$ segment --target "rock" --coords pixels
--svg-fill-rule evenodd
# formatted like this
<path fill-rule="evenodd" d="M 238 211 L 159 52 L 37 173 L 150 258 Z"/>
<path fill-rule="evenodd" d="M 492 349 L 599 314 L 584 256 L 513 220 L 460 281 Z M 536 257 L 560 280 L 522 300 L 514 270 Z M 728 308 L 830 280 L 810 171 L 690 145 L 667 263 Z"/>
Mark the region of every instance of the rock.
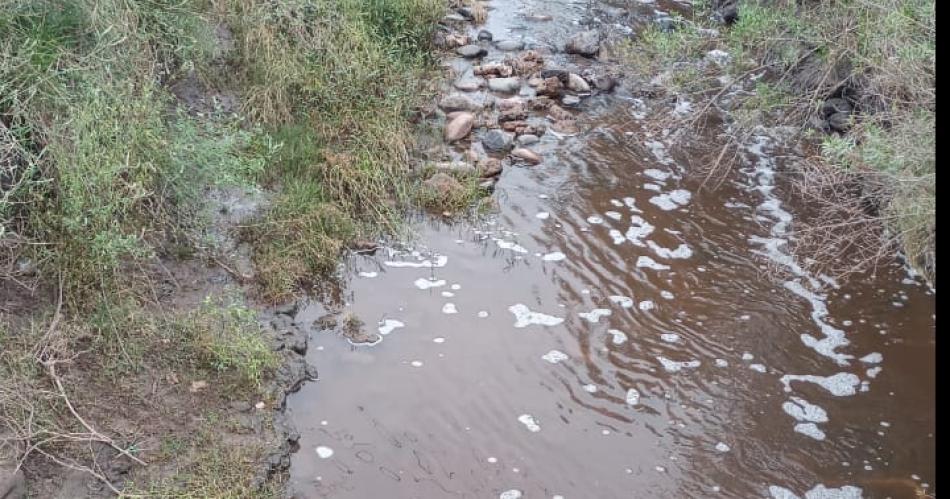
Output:
<path fill-rule="evenodd" d="M 462 175 L 470 175 L 475 173 L 476 169 L 472 164 L 461 161 L 447 161 L 434 164 L 436 169 L 436 170 L 440 172 L 461 174 Z"/>
<path fill-rule="evenodd" d="M 479 79 L 473 79 L 459 80 L 454 83 L 455 88 L 461 91 L 471 92 L 479 90 L 485 83 L 483 79 L 477 78 Z"/>
<path fill-rule="evenodd" d="M 476 111 L 481 109 L 482 105 L 476 102 L 467 96 L 462 94 L 452 94 L 444 97 L 439 103 L 440 108 L 447 113 L 459 111 Z"/>
<path fill-rule="evenodd" d="M 5 499 L 26 499 L 27 495 L 26 488 L 26 480 L 22 470 L 18 470 L 14 471 L 15 468 L 11 462 L 9 465 L 0 460 L 0 498 Z"/>
<path fill-rule="evenodd" d="M 480 183 L 479 188 L 489 193 L 493 191 L 498 177 L 494 177 Z"/>
<path fill-rule="evenodd" d="M 478 32 L 477 36 L 477 40 L 482 41 L 492 41 L 493 37 L 492 33 L 488 31 L 483 29 Z"/>
<path fill-rule="evenodd" d="M 526 135 L 521 135 L 516 139 L 520 145 L 529 145 L 537 143 L 540 140 L 538 136 L 531 134 L 524 134 Z"/>
<path fill-rule="evenodd" d="M 521 86 L 521 80 L 517 77 L 508 77 L 506 78 L 496 78 L 489 80 L 488 84 L 490 90 L 498 92 L 509 93 L 517 92 Z"/>
<path fill-rule="evenodd" d="M 547 110 L 549 116 L 556 121 L 565 120 L 574 120 L 574 115 L 555 104 L 552 104 Z"/>
<path fill-rule="evenodd" d="M 512 137 L 510 134 L 500 130 L 494 129 L 484 133 L 481 139 L 482 144 L 485 150 L 492 153 L 501 153 L 506 152 L 512 148 Z"/>
<path fill-rule="evenodd" d="M 513 157 L 520 159 L 530 164 L 535 165 L 541 163 L 542 159 L 540 155 L 529 149 L 521 147 L 514 149 L 511 153 Z"/>
<path fill-rule="evenodd" d="M 666 32 L 671 32 L 676 28 L 676 24 L 674 19 L 668 16 L 664 16 L 658 18 L 653 21 L 661 31 Z"/>
<path fill-rule="evenodd" d="M 443 17 L 443 21 L 447 23 L 462 23 L 467 21 L 466 17 L 456 13 L 452 13 L 454 14 L 449 14 Z"/>
<path fill-rule="evenodd" d="M 576 124 L 576 120 L 570 119 L 566 119 L 564 120 L 558 120 L 554 122 L 551 128 L 556 133 L 564 134 L 568 135 L 575 134 L 579 132 L 579 130 Z"/>
<path fill-rule="evenodd" d="M 423 182 L 423 186 L 441 197 L 446 198 L 463 191 L 464 187 L 458 180 L 446 173 L 442 172 L 438 172 L 428 179 Z M 361 326 L 358 331 L 363 334 L 352 334 L 347 336 L 346 327 L 343 334 L 356 343 L 355 338 L 363 338 L 366 334 Z"/>
<path fill-rule="evenodd" d="M 617 80 L 613 77 L 608 75 L 603 75 L 595 78 L 593 82 L 594 83 L 594 87 L 603 92 L 609 92 L 615 88 L 617 84 Z"/>
<path fill-rule="evenodd" d="M 852 111 L 852 106 L 846 99 L 838 97 L 825 100 L 821 109 L 822 116 L 827 118 L 836 113 L 846 113 L 850 114 Z"/>
<path fill-rule="evenodd" d="M 557 98 L 560 96 L 563 86 L 559 78 L 555 77 L 551 77 L 543 80 L 542 84 L 536 88 L 536 94 L 543 96 L 548 96 L 553 98 Z"/>
<path fill-rule="evenodd" d="M 444 131 L 444 138 L 446 142 L 451 143 L 455 142 L 467 136 L 471 131 L 475 121 L 474 113 L 462 112 L 446 124 Z"/>
<path fill-rule="evenodd" d="M 478 163 L 478 173 L 481 178 L 490 178 L 495 177 L 501 174 L 503 170 L 503 166 L 499 160 L 494 158 L 486 158 Z"/>
<path fill-rule="evenodd" d="M 851 114 L 847 112 L 836 112 L 828 117 L 827 120 L 829 127 L 833 130 L 844 133 L 851 129 Z"/>
<path fill-rule="evenodd" d="M 506 57 L 504 63 L 512 67 L 515 73 L 521 75 L 529 75 L 538 72 L 544 65 L 544 58 L 538 51 L 532 50 L 527 50 L 514 57 Z"/>
<path fill-rule="evenodd" d="M 568 71 L 559 69 L 544 69 L 540 71 L 540 78 L 545 79 L 554 77 L 559 79 L 562 83 L 567 81 L 569 73 Z"/>
<path fill-rule="evenodd" d="M 457 33 L 451 33 L 444 36 L 444 48 L 455 48 L 463 46 L 468 45 L 470 41 L 469 37 L 465 35 Z"/>
<path fill-rule="evenodd" d="M 579 105 L 582 99 L 574 95 L 565 95 L 561 101 L 564 106 L 571 107 L 575 107 Z"/>
<path fill-rule="evenodd" d="M 494 43 L 494 45 L 498 50 L 505 51 L 518 51 L 523 50 L 525 46 L 525 42 L 520 40 L 502 40 Z"/>
<path fill-rule="evenodd" d="M 510 110 L 503 111 L 498 117 L 498 122 L 503 123 L 513 121 L 521 121 L 526 120 L 528 115 L 526 111 L 522 109 L 515 108 Z"/>
<path fill-rule="evenodd" d="M 459 55 L 465 58 L 476 58 L 481 57 L 487 54 L 487 50 L 484 48 L 477 45 L 469 44 L 458 48 L 456 51 Z"/>
<path fill-rule="evenodd" d="M 738 2 L 735 0 L 727 0 L 714 2 L 719 4 L 717 8 L 717 15 L 720 19 L 722 23 L 728 26 L 734 24 L 738 19 Z"/>
<path fill-rule="evenodd" d="M 518 97 L 510 97 L 512 98 L 500 99 L 495 101 L 495 105 L 498 110 L 502 111 L 523 110 L 525 106 L 524 104 L 524 100 Z"/>
<path fill-rule="evenodd" d="M 731 57 L 729 53 L 722 50 L 717 49 L 713 49 L 706 53 L 705 59 L 719 66 L 725 66 L 731 61 Z"/>
<path fill-rule="evenodd" d="M 498 63 L 489 63 L 473 67 L 473 73 L 477 76 L 485 76 L 492 75 L 502 77 L 511 77 L 514 73 L 513 68 L 509 65 Z"/>
<path fill-rule="evenodd" d="M 566 53 L 581 55 L 587 57 L 594 57 L 599 53 L 600 47 L 600 33 L 593 30 L 588 30 L 576 34 L 569 38 L 564 49 Z"/>
<path fill-rule="evenodd" d="M 591 89 L 589 85 L 581 76 L 574 73 L 569 73 L 567 78 L 567 87 L 572 91 L 579 93 L 589 93 Z"/>
<path fill-rule="evenodd" d="M 472 10 L 466 7 L 461 7 L 456 9 L 456 12 L 466 20 L 468 21 L 472 21 L 476 18 Z"/>
<path fill-rule="evenodd" d="M 544 83 L 544 79 L 537 77 L 533 77 L 528 80 L 527 84 L 533 88 L 537 88 Z"/>

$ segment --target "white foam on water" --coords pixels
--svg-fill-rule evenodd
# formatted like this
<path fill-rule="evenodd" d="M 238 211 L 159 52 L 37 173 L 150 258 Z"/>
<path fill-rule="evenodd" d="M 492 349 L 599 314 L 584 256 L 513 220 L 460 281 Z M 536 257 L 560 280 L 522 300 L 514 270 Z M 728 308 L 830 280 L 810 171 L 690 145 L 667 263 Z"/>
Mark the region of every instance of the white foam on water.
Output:
<path fill-rule="evenodd" d="M 691 194 L 689 191 L 682 189 L 678 189 L 668 193 L 664 193 L 650 198 L 649 201 L 664 211 L 670 211 L 686 205 L 688 204 L 691 198 Z"/>
<path fill-rule="evenodd" d="M 655 229 L 655 227 L 641 217 L 634 214 L 631 218 L 631 225 L 627 230 L 625 236 L 629 241 L 638 246 L 645 246 L 643 239 L 653 233 Z"/>
<path fill-rule="evenodd" d="M 492 463 L 492 464 L 497 463 L 498 459 L 495 457 L 491 456 L 491 457 L 486 458 L 487 462 Z"/>
<path fill-rule="evenodd" d="M 581 317 L 585 319 L 589 322 L 594 324 L 598 323 L 601 317 L 610 316 L 612 312 L 608 309 L 597 308 L 589 312 L 582 312 L 577 314 Z"/>
<path fill-rule="evenodd" d="M 483 310 L 476 313 L 477 317 L 482 318 L 486 318 L 490 315 L 488 311 Z"/>
<path fill-rule="evenodd" d="M 529 251 L 516 243 L 509 241 L 501 239 L 494 239 L 498 247 L 502 249 L 507 249 L 517 253 L 526 253 Z"/>
<path fill-rule="evenodd" d="M 678 372 L 685 368 L 698 368 L 701 364 L 700 360 L 681 361 L 674 361 L 658 355 L 656 358 L 667 372 L 674 373 Z"/>
<path fill-rule="evenodd" d="M 856 387 L 860 385 L 861 381 L 857 376 L 851 373 L 842 372 L 831 376 L 801 375 L 783 375 L 780 381 L 784 385 L 786 393 L 791 391 L 791 382 L 796 381 L 813 383 L 820 386 L 833 395 L 838 396 L 851 396 L 857 393 Z"/>
<path fill-rule="evenodd" d="M 872 378 L 876 378 L 878 374 L 882 371 L 882 367 L 878 366 L 876 367 L 870 368 L 866 370 L 866 373 L 867 377 Z"/>
<path fill-rule="evenodd" d="M 515 489 L 511 489 L 501 493 L 499 496 L 499 499 L 519 499 L 523 497 L 522 491 Z"/>
<path fill-rule="evenodd" d="M 873 352 L 859 359 L 861 362 L 869 364 L 880 364 L 883 360 L 883 355 L 877 352 Z"/>
<path fill-rule="evenodd" d="M 396 329 L 405 327 L 404 323 L 400 321 L 392 319 L 387 319 L 380 323 L 378 329 L 378 333 L 381 335 L 388 335 Z"/>
<path fill-rule="evenodd" d="M 670 178 L 673 175 L 669 172 L 653 168 L 650 168 L 643 171 L 644 175 L 658 181 L 664 181 Z"/>
<path fill-rule="evenodd" d="M 632 308 L 634 305 L 634 300 L 629 297 L 621 295 L 612 295 L 608 297 L 610 302 L 615 304 L 623 308 Z"/>
<path fill-rule="evenodd" d="M 819 353 L 834 360 L 840 365 L 848 365 L 853 356 L 836 352 L 838 348 L 844 347 L 850 343 L 846 338 L 843 330 L 834 327 L 827 322 L 828 311 L 824 296 L 808 290 L 797 281 L 786 281 L 784 285 L 786 289 L 808 301 L 812 307 L 811 319 L 818 325 L 823 337 L 819 339 L 807 333 L 801 334 L 801 339 L 804 344 Z"/>
<path fill-rule="evenodd" d="M 674 165 L 675 163 L 671 156 L 669 154 L 666 145 L 659 141 L 654 140 L 644 141 L 644 144 L 659 162 L 663 164 Z"/>
<path fill-rule="evenodd" d="M 614 211 L 607 211 L 603 214 L 607 217 L 618 221 L 622 219 L 622 214 L 618 212 Z"/>
<path fill-rule="evenodd" d="M 569 359 L 568 355 L 558 350 L 552 350 L 547 353 L 540 358 L 552 364 L 557 364 L 561 362 Z"/>
<path fill-rule="evenodd" d="M 586 384 L 582 386 L 583 390 L 588 393 L 594 393 L 598 391 L 598 387 L 594 384 Z"/>
<path fill-rule="evenodd" d="M 613 206 L 617 207 L 621 207 L 624 206 L 623 202 L 622 202 L 619 200 L 615 199 L 611 199 L 610 202 Z"/>
<path fill-rule="evenodd" d="M 754 357 L 751 353 L 745 352 L 741 355 L 742 360 L 746 360 L 746 361 L 754 359 Z"/>
<path fill-rule="evenodd" d="M 414 360 L 415 361 L 411 361 L 410 364 L 413 367 L 421 367 L 423 366 L 423 362 L 422 361 Z"/>
<path fill-rule="evenodd" d="M 626 334 L 621 331 L 614 329 L 608 329 L 608 334 L 612 335 L 612 343 L 615 345 L 620 345 L 626 342 L 628 338 Z"/>
<path fill-rule="evenodd" d="M 378 272 L 372 271 L 362 271 L 358 273 L 359 277 L 366 278 L 374 278 L 378 276 Z"/>
<path fill-rule="evenodd" d="M 447 340 L 443 337 L 437 337 L 433 339 L 433 342 L 439 344 L 443 343 Z"/>
<path fill-rule="evenodd" d="M 626 241 L 626 239 L 623 234 L 623 233 L 616 229 L 610 229 L 608 234 L 612 237 L 614 245 L 618 245 Z"/>
<path fill-rule="evenodd" d="M 819 406 L 810 403 L 806 400 L 799 397 L 791 397 L 789 401 L 783 403 L 782 408 L 784 412 L 792 417 L 797 421 L 803 422 L 824 423 L 829 421 L 827 413 L 824 409 Z"/>
<path fill-rule="evenodd" d="M 667 265 L 658 263 L 650 257 L 644 255 L 639 257 L 638 258 L 636 264 L 637 268 L 649 268 L 655 270 L 667 270 L 671 268 Z"/>
<path fill-rule="evenodd" d="M 716 366 L 721 368 L 728 367 L 729 365 L 728 361 L 725 360 L 720 358 L 716 358 L 718 359 L 715 359 L 715 364 Z"/>
<path fill-rule="evenodd" d="M 602 217 L 594 215 L 587 217 L 587 222 L 593 224 L 602 224 L 604 221 Z"/>
<path fill-rule="evenodd" d="M 826 435 L 815 423 L 798 423 L 794 425 L 793 430 L 798 433 L 802 434 L 819 441 L 825 441 Z"/>
<path fill-rule="evenodd" d="M 647 311 L 652 310 L 655 308 L 655 304 L 653 301 L 649 300 L 646 300 L 639 302 L 638 307 L 641 311 Z"/>
<path fill-rule="evenodd" d="M 535 216 L 537 219 L 544 220 L 548 219 L 550 216 L 549 212 L 538 212 Z"/>
<path fill-rule="evenodd" d="M 862 499 L 863 495 L 862 489 L 857 487 L 848 485 L 837 488 L 828 488 L 821 483 L 805 493 L 804 499 Z M 769 493 L 773 499 L 801 499 L 797 494 L 786 488 L 774 485 L 769 487 Z"/>
<path fill-rule="evenodd" d="M 671 300 L 675 298 L 675 295 L 671 292 L 667 290 L 662 290 L 660 293 L 661 297 L 665 298 L 663 299 Z"/>
<path fill-rule="evenodd" d="M 634 406 L 639 404 L 641 397 L 641 395 L 639 391 L 633 388 L 627 390 L 625 398 L 626 404 L 629 405 Z"/>
<path fill-rule="evenodd" d="M 450 287 L 452 290 L 457 291 L 461 289 L 463 287 L 459 284 L 455 283 L 450 286 Z"/>
<path fill-rule="evenodd" d="M 715 446 L 715 450 L 722 453 L 728 452 L 731 450 L 730 446 L 726 444 L 723 442 L 718 442 Z"/>
<path fill-rule="evenodd" d="M 674 249 L 671 249 L 663 247 L 651 240 L 646 243 L 659 257 L 669 259 L 687 259 L 691 257 L 693 253 L 691 248 L 683 242 Z"/>
<path fill-rule="evenodd" d="M 511 306 L 507 309 L 515 316 L 516 321 L 514 325 L 515 328 L 523 328 L 531 325 L 554 326 L 562 324 L 565 319 L 537 312 L 533 312 L 525 305 L 520 303 Z"/>
<path fill-rule="evenodd" d="M 763 364 L 750 364 L 749 368 L 755 371 L 762 373 L 766 373 L 767 369 Z"/>
<path fill-rule="evenodd" d="M 332 448 L 325 446 L 318 446 L 315 450 L 319 458 L 323 459 L 327 459 L 333 456 L 334 452 Z"/>
<path fill-rule="evenodd" d="M 548 253 L 542 256 L 542 261 L 556 262 L 561 261 L 566 259 L 566 255 L 564 253 L 557 251 L 559 252 L 554 252 Z"/>
<path fill-rule="evenodd" d="M 457 308 L 456 308 L 455 304 L 450 302 L 443 305 L 442 309 L 442 313 L 445 314 L 457 314 L 458 312 Z"/>
<path fill-rule="evenodd" d="M 654 183 L 646 183 L 641 186 L 645 189 L 656 192 L 661 192 L 663 188 L 659 185 Z"/>
<path fill-rule="evenodd" d="M 522 423 L 529 431 L 534 432 L 539 432 L 541 429 L 540 425 L 536 421 L 534 417 L 529 414 L 523 414 L 518 417 L 518 421 Z"/>
<path fill-rule="evenodd" d="M 455 293 L 448 291 L 443 291 L 440 293 L 442 297 L 450 298 L 455 296 Z"/>
<path fill-rule="evenodd" d="M 419 278 L 413 283 L 418 289 L 423 290 L 427 290 L 432 288 L 444 286 L 447 282 L 444 280 L 432 280 L 424 278 Z"/>
<path fill-rule="evenodd" d="M 628 197 L 623 197 L 623 202 L 626 207 L 631 211 L 637 213 L 643 212 L 636 206 L 636 201 L 634 197 Z"/>
<path fill-rule="evenodd" d="M 675 343 L 679 341 L 680 337 L 678 334 L 674 333 L 664 333 L 660 335 L 660 336 L 663 341 L 670 343 Z"/>
<path fill-rule="evenodd" d="M 434 261 L 427 259 L 418 262 L 398 261 L 385 261 L 384 265 L 394 268 L 439 268 L 444 267 L 447 263 L 449 257 L 442 255 L 437 255 Z"/>

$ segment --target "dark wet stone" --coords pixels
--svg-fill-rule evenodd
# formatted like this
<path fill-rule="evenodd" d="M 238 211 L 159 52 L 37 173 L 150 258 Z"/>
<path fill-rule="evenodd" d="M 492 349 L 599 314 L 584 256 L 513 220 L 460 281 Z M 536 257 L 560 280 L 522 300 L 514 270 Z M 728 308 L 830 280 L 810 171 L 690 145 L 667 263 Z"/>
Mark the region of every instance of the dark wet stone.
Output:
<path fill-rule="evenodd" d="M 576 54 L 588 57 L 594 57 L 599 53 L 600 45 L 600 32 L 593 30 L 589 30 L 575 34 L 569 39 L 565 45 L 565 52 L 572 54 Z"/>
<path fill-rule="evenodd" d="M 843 133 L 851 129 L 851 114 L 847 112 L 836 112 L 828 117 L 827 121 L 831 129 Z"/>
<path fill-rule="evenodd" d="M 493 129 L 485 133 L 481 138 L 482 145 L 486 151 L 494 153 L 504 153 L 510 150 L 512 146 L 513 138 L 510 134 L 497 129 Z"/>
<path fill-rule="evenodd" d="M 838 97 L 826 99 L 822 106 L 822 115 L 827 118 L 836 113 L 851 113 L 853 108 L 851 104 L 846 99 Z"/>
<path fill-rule="evenodd" d="M 488 31 L 483 29 L 478 32 L 477 36 L 477 40 L 482 41 L 492 41 L 493 37 L 492 33 Z"/>

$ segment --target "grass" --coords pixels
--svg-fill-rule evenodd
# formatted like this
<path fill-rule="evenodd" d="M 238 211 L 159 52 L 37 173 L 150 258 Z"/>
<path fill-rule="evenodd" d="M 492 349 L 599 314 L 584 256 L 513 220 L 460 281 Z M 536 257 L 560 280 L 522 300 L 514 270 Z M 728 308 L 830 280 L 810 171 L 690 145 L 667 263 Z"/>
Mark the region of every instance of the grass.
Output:
<path fill-rule="evenodd" d="M 877 246 L 895 243 L 911 264 L 935 282 L 935 0 L 845 0 L 833 2 L 811 2 L 740 0 L 737 20 L 731 27 L 711 25 L 709 5 L 699 4 L 691 15 L 677 21 L 677 29 L 667 32 L 651 26 L 633 43 L 621 47 L 619 52 L 628 65 L 650 74 L 672 67 L 671 83 L 674 91 L 692 93 L 700 103 L 715 93 L 715 78 L 700 79 L 693 63 L 714 47 L 729 52 L 732 57 L 726 73 L 739 80 L 758 69 L 767 71 L 767 77 L 753 84 L 748 96 L 733 110 L 733 126 L 750 130 L 763 122 L 808 128 L 827 97 L 845 97 L 856 109 L 851 130 L 844 134 L 823 135 L 807 132 L 802 137 L 820 143 L 820 162 L 831 177 L 843 173 L 865 185 L 864 192 L 874 192 L 880 209 L 863 215 L 862 227 L 876 227 Z M 715 28 L 720 34 L 712 38 L 706 28 Z M 697 88 L 696 81 L 707 81 Z"/>
<path fill-rule="evenodd" d="M 279 364 L 252 310 L 235 298 L 210 299 L 194 309 L 167 309 L 156 297 L 162 277 L 156 269 L 182 255 L 215 260 L 208 193 L 216 188 L 245 187 L 271 191 L 261 215 L 233 231 L 252 247 L 259 297 L 276 303 L 335 274 L 340 254 L 354 240 L 394 231 L 403 210 L 416 201 L 416 174 L 407 166 L 416 131 L 408 119 L 433 91 L 428 79 L 435 70 L 428 43 L 446 4 L 439 0 L 0 0 L 0 282 L 43 298 L 62 290 L 62 314 L 43 306 L 13 311 L 18 320 L 0 327 L 0 395 L 14 402 L 46 404 L 54 416 L 64 414 L 49 392 L 50 378 L 36 355 L 55 341 L 55 354 L 78 356 L 69 381 L 80 386 L 111 387 L 139 381 L 154 371 L 205 380 L 232 395 L 255 393 Z M 208 456 L 181 472 L 182 480 L 159 488 L 177 497 L 251 497 L 256 493 L 247 478 L 254 464 L 238 450 L 209 447 Z M 198 96 L 234 95 L 238 107 L 200 111 L 171 91 L 179 81 L 194 85 Z M 4 413 L 3 424 L 15 426 L 27 413 Z"/>

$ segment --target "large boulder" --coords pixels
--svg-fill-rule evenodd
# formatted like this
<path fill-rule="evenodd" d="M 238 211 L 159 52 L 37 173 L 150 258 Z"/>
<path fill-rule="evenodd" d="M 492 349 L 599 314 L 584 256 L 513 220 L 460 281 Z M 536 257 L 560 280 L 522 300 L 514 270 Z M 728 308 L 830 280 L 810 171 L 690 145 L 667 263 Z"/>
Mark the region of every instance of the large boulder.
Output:
<path fill-rule="evenodd" d="M 565 52 L 572 54 L 576 54 L 588 57 L 594 57 L 599 53 L 601 37 L 599 32 L 594 30 L 588 30 L 576 34 L 570 37 L 565 45 Z"/>
<path fill-rule="evenodd" d="M 474 114 L 467 112 L 461 112 L 446 124 L 444 131 L 444 138 L 446 142 L 451 143 L 455 142 L 465 137 L 469 134 L 473 127 L 475 120 Z"/>

